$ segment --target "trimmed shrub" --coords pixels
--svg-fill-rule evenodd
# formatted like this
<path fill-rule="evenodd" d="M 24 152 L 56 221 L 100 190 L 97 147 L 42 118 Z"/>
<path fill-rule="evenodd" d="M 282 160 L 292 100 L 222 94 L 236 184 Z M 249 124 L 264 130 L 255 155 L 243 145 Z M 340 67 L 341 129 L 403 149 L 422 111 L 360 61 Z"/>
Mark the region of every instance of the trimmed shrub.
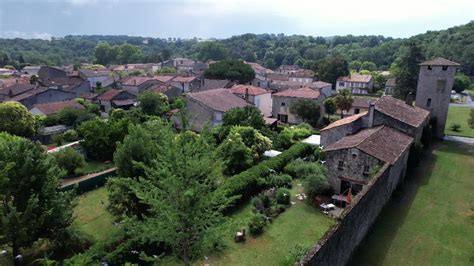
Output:
<path fill-rule="evenodd" d="M 299 165 L 304 164 L 306 163 L 300 158 L 298 158 L 292 161 L 284 168 L 283 172 L 293 177 L 294 178 L 298 178 L 296 170 Z"/>
<path fill-rule="evenodd" d="M 313 152 L 313 146 L 303 143 L 297 143 L 290 148 L 279 155 L 263 162 L 237 175 L 231 177 L 226 180 L 221 187 L 229 197 L 234 197 L 236 202 L 237 203 L 248 199 L 269 186 L 269 177 L 272 173 L 281 171 L 286 166 L 288 162 L 296 158 L 307 156 Z"/>
<path fill-rule="evenodd" d="M 276 200 L 277 204 L 285 205 L 289 205 L 290 204 L 291 196 L 290 192 L 288 189 L 284 188 L 279 188 L 276 193 Z"/>
<path fill-rule="evenodd" d="M 63 137 L 64 141 L 68 142 L 72 142 L 77 140 L 78 139 L 78 135 L 77 131 L 73 129 L 70 129 L 63 133 Z"/>
<path fill-rule="evenodd" d="M 66 170 L 68 175 L 72 175 L 74 174 L 76 169 L 84 166 L 85 162 L 84 157 L 72 148 L 68 147 L 53 154 L 56 159 L 56 161 L 60 168 Z"/>
<path fill-rule="evenodd" d="M 258 235 L 262 233 L 263 233 L 265 225 L 266 225 L 266 219 L 264 215 L 258 213 L 254 215 L 248 225 L 249 227 L 249 232 L 253 235 Z"/>
<path fill-rule="evenodd" d="M 457 132 L 461 131 L 461 125 L 457 123 L 452 123 L 450 126 L 450 130 L 455 131 L 453 132 Z"/>
<path fill-rule="evenodd" d="M 269 176 L 269 186 L 271 187 L 275 187 L 279 188 L 282 187 L 291 188 L 292 186 L 292 178 L 290 175 L 286 174 L 282 174 L 276 175 L 277 174 L 273 174 Z"/>

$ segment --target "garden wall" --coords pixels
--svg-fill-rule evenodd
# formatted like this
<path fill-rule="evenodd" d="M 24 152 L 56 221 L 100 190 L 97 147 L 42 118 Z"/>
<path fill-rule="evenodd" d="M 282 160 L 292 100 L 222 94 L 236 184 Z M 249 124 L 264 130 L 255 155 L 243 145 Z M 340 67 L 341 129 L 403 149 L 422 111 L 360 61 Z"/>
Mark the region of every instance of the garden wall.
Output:
<path fill-rule="evenodd" d="M 352 204 L 347 208 L 344 211 L 336 224 L 328 230 L 325 234 L 297 265 L 345 265 L 348 261 L 352 253 L 365 236 L 371 226 L 376 219 L 385 204 L 390 198 L 394 188 L 393 184 L 398 184 L 405 171 L 404 167 L 405 160 L 399 160 L 399 163 L 391 167 L 386 163 L 382 168 L 354 198 Z"/>
<path fill-rule="evenodd" d="M 67 191 L 72 189 L 76 189 L 76 192 L 79 194 L 86 192 L 101 186 L 104 185 L 108 177 L 115 175 L 116 171 L 115 167 L 92 175 L 90 175 L 90 177 L 68 185 L 61 187 L 62 192 L 63 191 Z"/>

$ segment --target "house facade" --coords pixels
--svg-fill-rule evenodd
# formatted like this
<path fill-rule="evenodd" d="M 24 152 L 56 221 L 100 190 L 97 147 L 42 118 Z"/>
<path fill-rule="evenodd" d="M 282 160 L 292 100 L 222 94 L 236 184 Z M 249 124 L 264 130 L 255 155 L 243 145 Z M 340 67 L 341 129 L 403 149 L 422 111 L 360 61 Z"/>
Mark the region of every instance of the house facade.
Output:
<path fill-rule="evenodd" d="M 305 88 L 294 89 L 290 89 L 276 93 L 272 94 L 272 113 L 273 117 L 277 118 L 281 123 L 297 124 L 302 122 L 302 119 L 298 117 L 294 114 L 290 112 L 290 107 L 297 102 L 302 99 L 307 99 L 313 101 L 319 105 L 320 109 L 321 118 L 325 115 L 323 102 L 325 98 L 318 90 L 314 90 L 310 88 L 305 87 Z"/>
<path fill-rule="evenodd" d="M 97 98 L 101 113 L 102 112 L 108 113 L 114 108 L 120 108 L 126 110 L 130 108 L 135 105 L 137 101 L 137 97 L 136 95 L 124 90 L 119 90 L 111 89 L 98 96 Z"/>
<path fill-rule="evenodd" d="M 186 108 L 189 115 L 189 121 L 191 129 L 195 131 L 201 131 L 207 123 L 211 126 L 216 126 L 222 124 L 223 117 L 225 112 L 233 108 L 249 106 L 250 104 L 240 97 L 236 96 L 227 89 L 213 89 L 215 90 L 210 90 L 186 94 L 187 102 Z M 181 122 L 177 121 L 175 122 L 178 124 Z"/>
<path fill-rule="evenodd" d="M 109 78 L 111 71 L 105 69 L 103 70 L 97 70 L 81 69 L 78 71 L 79 77 L 80 77 L 85 80 L 86 80 L 90 83 L 90 87 L 94 88 L 96 87 L 98 82 L 103 83 L 110 79 Z"/>
<path fill-rule="evenodd" d="M 371 75 L 351 74 L 350 76 L 340 77 L 337 79 L 336 84 L 336 89 L 337 91 L 346 89 L 351 91 L 351 93 L 356 94 L 369 94 L 373 92 L 374 83 L 374 79 Z"/>
<path fill-rule="evenodd" d="M 137 77 L 131 76 L 119 80 L 118 82 L 117 80 L 117 87 L 122 90 L 124 90 L 132 94 L 137 95 L 142 92 L 155 85 L 164 85 L 164 83 L 158 80 L 151 77 Z"/>
<path fill-rule="evenodd" d="M 266 118 L 272 116 L 272 96 L 270 91 L 265 89 L 249 85 L 234 85 L 230 90 L 233 94 L 242 98 L 248 102 L 251 103 L 259 109 Z"/>
<path fill-rule="evenodd" d="M 43 104 L 62 101 L 69 100 L 76 98 L 76 94 L 72 92 L 66 91 L 60 89 L 44 88 L 37 88 L 35 89 L 16 96 L 8 100 L 19 102 L 29 109 L 33 108 L 34 104 Z"/>

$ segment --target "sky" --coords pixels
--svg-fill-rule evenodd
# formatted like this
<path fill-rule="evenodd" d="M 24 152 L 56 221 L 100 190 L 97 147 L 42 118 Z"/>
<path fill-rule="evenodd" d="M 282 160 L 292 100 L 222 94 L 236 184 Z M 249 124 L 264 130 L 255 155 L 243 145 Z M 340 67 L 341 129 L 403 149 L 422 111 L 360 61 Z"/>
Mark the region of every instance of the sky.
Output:
<path fill-rule="evenodd" d="M 125 35 L 149 37 L 204 38 L 223 38 L 246 33 L 283 33 L 287 35 L 297 34 L 317 36 L 330 36 L 351 34 L 356 35 L 381 35 L 395 37 L 408 37 L 431 30 L 440 30 L 459 25 L 465 24 L 474 19 L 474 0 L 395 0 L 388 1 L 376 0 L 233 0 L 0 0 L 0 38 L 47 38 L 69 35 Z"/>

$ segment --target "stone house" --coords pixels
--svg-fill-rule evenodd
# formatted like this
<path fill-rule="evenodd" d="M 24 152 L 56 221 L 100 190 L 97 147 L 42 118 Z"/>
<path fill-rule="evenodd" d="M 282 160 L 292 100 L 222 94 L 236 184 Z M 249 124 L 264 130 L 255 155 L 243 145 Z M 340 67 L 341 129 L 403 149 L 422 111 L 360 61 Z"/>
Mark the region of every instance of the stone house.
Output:
<path fill-rule="evenodd" d="M 119 90 L 111 89 L 98 96 L 97 98 L 101 113 L 102 112 L 109 113 L 110 110 L 114 108 L 120 108 L 126 110 L 136 105 L 137 101 L 137 96 L 125 90 Z"/>
<path fill-rule="evenodd" d="M 0 88 L 0 102 L 8 100 L 8 99 L 32 90 L 36 88 L 38 86 L 29 84 L 16 83 L 5 88 Z"/>
<path fill-rule="evenodd" d="M 62 78 L 67 77 L 67 75 L 66 71 L 63 70 L 55 67 L 47 66 L 41 66 L 39 70 L 38 69 L 38 74 L 39 80 L 43 81 L 46 80 L 54 78 Z"/>
<path fill-rule="evenodd" d="M 66 108 L 81 109 L 85 109 L 83 105 L 79 104 L 77 101 L 73 100 L 70 100 L 66 101 L 54 102 L 43 104 L 36 104 L 30 111 L 32 114 L 37 115 L 43 115 L 48 116 L 54 114 L 55 114 Z"/>
<path fill-rule="evenodd" d="M 349 116 L 357 114 L 368 111 L 370 104 L 375 102 L 379 99 L 378 98 L 359 96 L 354 96 L 352 105 L 349 111 L 344 114 Z"/>
<path fill-rule="evenodd" d="M 210 90 L 191 93 L 186 93 L 187 103 L 187 111 L 190 116 L 189 121 L 191 129 L 195 131 L 200 131 L 208 122 L 210 126 L 216 126 L 222 123 L 224 113 L 233 108 L 249 106 L 250 104 L 243 99 L 231 93 L 229 89 L 213 89 L 215 90 Z"/>
<path fill-rule="evenodd" d="M 350 188 L 353 194 L 357 194 L 379 168 L 387 162 L 390 166 L 390 175 L 395 176 L 389 180 L 402 180 L 405 174 L 409 151 L 410 147 L 414 141 L 413 138 L 397 130 L 384 125 L 364 129 L 355 134 L 346 136 L 324 148 L 330 184 L 336 194 L 346 194 Z M 392 190 L 397 184 L 389 184 Z"/>
<path fill-rule="evenodd" d="M 336 84 L 336 89 L 337 91 L 345 89 L 349 90 L 354 94 L 368 94 L 372 93 L 374 85 L 374 79 L 371 75 L 351 74 L 350 76 L 340 77 L 337 79 Z"/>
<path fill-rule="evenodd" d="M 288 76 L 297 72 L 301 69 L 299 66 L 295 65 L 280 65 L 276 70 L 276 72 L 283 74 L 288 75 Z"/>
<path fill-rule="evenodd" d="M 91 87 L 95 89 L 97 82 L 103 83 L 110 79 L 111 71 L 106 69 L 100 70 L 99 70 L 80 69 L 78 72 L 79 76 L 80 77 L 84 80 L 87 80 L 90 84 Z"/>
<path fill-rule="evenodd" d="M 47 88 L 42 87 L 40 88 L 36 88 L 27 92 L 18 95 L 9 99 L 11 101 L 15 101 L 19 102 L 29 109 L 33 108 L 34 105 L 39 104 L 44 104 L 54 102 L 69 100 L 76 98 L 76 94 L 74 92 L 64 91 L 66 90 Z"/>
<path fill-rule="evenodd" d="M 430 112 L 432 117 L 437 119 L 435 131 L 438 138 L 444 138 L 444 132 L 450 100 L 450 96 L 454 81 L 454 76 L 460 65 L 458 63 L 442 58 L 434 58 L 436 59 L 429 60 L 420 64 L 420 68 L 417 91 L 416 98 L 416 106 L 420 107 Z"/>
<path fill-rule="evenodd" d="M 269 69 L 268 69 L 257 63 L 251 62 L 245 62 L 243 63 L 247 64 L 254 70 L 255 74 L 255 78 L 261 80 L 265 80 L 267 75 L 267 74 L 271 74 L 275 72 Z M 254 84 L 251 84 L 258 87 L 262 87 Z"/>
<path fill-rule="evenodd" d="M 259 109 L 266 118 L 272 116 L 272 100 L 271 91 L 261 88 L 249 85 L 235 85 L 229 90 L 234 94 L 242 98 L 248 102 L 251 103 Z"/>
<path fill-rule="evenodd" d="M 429 122 L 430 113 L 429 112 L 419 107 L 411 105 L 411 103 L 407 103 L 390 96 L 384 96 L 375 102 L 375 110 L 373 120 L 373 126 L 383 125 L 387 125 L 414 138 L 416 142 L 420 141 L 424 128 Z"/>
<path fill-rule="evenodd" d="M 319 90 L 314 90 L 310 88 L 305 87 L 305 88 L 294 89 L 290 89 L 279 92 L 272 95 L 272 113 L 273 117 L 277 118 L 280 122 L 284 123 L 297 124 L 302 122 L 302 119 L 298 117 L 290 112 L 290 106 L 302 99 L 308 99 L 316 102 L 320 107 L 321 120 L 324 115 L 324 107 L 323 103 L 325 98 L 320 92 Z"/>
<path fill-rule="evenodd" d="M 314 72 L 310 70 L 301 69 L 293 72 L 289 72 L 292 74 L 289 74 L 289 81 L 300 83 L 300 84 L 305 85 L 313 82 L 314 80 Z"/>
<path fill-rule="evenodd" d="M 221 88 L 229 88 L 233 86 L 235 84 L 229 80 L 207 79 L 202 79 L 201 84 L 201 85 L 198 90 L 201 91 L 208 90 L 216 89 Z M 197 90 L 193 90 L 196 91 L 198 91 Z"/>
<path fill-rule="evenodd" d="M 178 88 L 180 88 L 183 93 L 197 91 L 201 85 L 201 81 L 196 77 L 192 76 L 188 77 L 177 76 L 170 81 L 172 85 Z"/>
<path fill-rule="evenodd" d="M 394 89 L 396 85 L 396 78 L 391 78 L 386 81 L 385 86 L 384 93 L 387 95 L 392 95 L 394 93 Z"/>
<path fill-rule="evenodd" d="M 144 77 L 140 76 L 138 77 L 132 76 L 127 77 L 123 78 L 116 82 L 119 89 L 124 90 L 132 94 L 137 95 L 142 92 L 155 85 L 164 85 L 166 84 L 152 77 Z"/>
<path fill-rule="evenodd" d="M 326 98 L 331 96 L 335 93 L 334 92 L 332 88 L 332 85 L 333 84 L 322 81 L 318 81 L 308 84 L 307 86 L 313 89 L 316 89 L 320 91 Z"/>
<path fill-rule="evenodd" d="M 167 99 L 172 99 L 178 97 L 182 95 L 182 90 L 179 88 L 166 84 L 164 85 L 154 85 L 147 89 L 146 91 L 150 91 L 164 94 L 165 95 L 169 98 Z"/>
<path fill-rule="evenodd" d="M 330 144 L 334 143 L 340 139 L 346 136 L 356 134 L 359 130 L 368 126 L 368 112 L 363 112 L 356 115 L 349 116 L 334 122 L 324 128 L 320 130 L 320 134 L 321 144 L 324 147 Z M 372 117 L 374 110 L 374 106 L 372 106 Z"/>
<path fill-rule="evenodd" d="M 34 75 L 38 75 L 39 69 L 40 71 L 41 66 L 26 66 L 21 70 L 21 74 Z"/>
<path fill-rule="evenodd" d="M 90 83 L 76 76 L 67 76 L 69 77 L 50 78 L 39 81 L 43 86 L 54 89 L 60 89 L 66 91 L 75 93 L 77 97 L 78 97 L 84 94 L 90 93 L 91 91 Z"/>

